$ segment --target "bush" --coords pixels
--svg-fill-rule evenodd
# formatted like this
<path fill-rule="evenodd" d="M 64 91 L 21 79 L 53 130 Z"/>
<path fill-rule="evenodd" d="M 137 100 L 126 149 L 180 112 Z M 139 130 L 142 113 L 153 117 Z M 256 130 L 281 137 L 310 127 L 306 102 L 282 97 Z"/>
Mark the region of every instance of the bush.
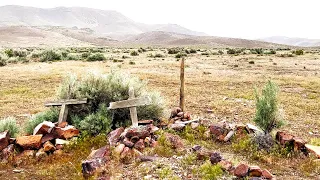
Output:
<path fill-rule="evenodd" d="M 41 55 L 40 61 L 43 62 L 50 61 L 61 60 L 61 55 L 57 53 L 52 50 L 46 50 L 48 51 L 44 51 Z"/>
<path fill-rule="evenodd" d="M 103 54 L 99 53 L 94 53 L 96 54 L 92 54 L 88 56 L 87 61 L 101 61 L 106 60 L 105 56 Z"/>
<path fill-rule="evenodd" d="M 179 53 L 175 55 L 175 58 L 179 58 L 186 57 L 188 55 L 184 53 Z"/>
<path fill-rule="evenodd" d="M 112 120 L 109 114 L 110 113 L 107 109 L 106 105 L 105 104 L 101 104 L 97 112 L 95 113 L 93 113 L 85 117 L 84 120 L 80 121 L 78 121 L 78 125 L 76 122 L 75 125 L 75 126 L 79 128 L 82 131 L 90 135 L 95 136 L 101 133 L 107 134 L 111 131 L 112 121 Z"/>
<path fill-rule="evenodd" d="M 180 50 L 175 48 L 170 48 L 172 49 L 168 49 L 168 54 L 176 54 L 180 52 Z"/>
<path fill-rule="evenodd" d="M 303 55 L 304 53 L 304 52 L 301 48 L 300 50 L 296 50 L 292 52 L 293 54 L 298 55 Z"/>
<path fill-rule="evenodd" d="M 66 60 L 79 60 L 80 59 L 77 55 L 69 54 L 68 54 L 66 58 Z"/>
<path fill-rule="evenodd" d="M 7 63 L 5 59 L 3 59 L 0 55 L 0 67 L 3 66 L 5 66 Z"/>
<path fill-rule="evenodd" d="M 84 52 L 86 53 L 82 53 L 81 56 L 82 59 L 87 59 L 90 55 L 90 53 L 88 52 Z"/>
<path fill-rule="evenodd" d="M 27 56 L 27 52 L 26 51 L 22 51 L 14 50 L 13 53 L 15 57 L 26 57 Z"/>
<path fill-rule="evenodd" d="M 223 174 L 223 171 L 220 165 L 212 165 L 211 162 L 207 161 L 201 166 L 200 165 L 199 171 L 198 171 L 203 180 L 216 180 L 220 178 L 220 176 L 224 175 Z"/>
<path fill-rule="evenodd" d="M 220 50 L 217 52 L 221 55 L 223 55 L 225 53 L 221 50 Z"/>
<path fill-rule="evenodd" d="M 198 52 L 194 49 L 190 49 L 189 52 L 189 53 L 193 54 Z"/>
<path fill-rule="evenodd" d="M 52 108 L 48 110 L 37 114 L 30 119 L 29 120 L 26 125 L 24 129 L 25 133 L 29 134 L 33 134 L 34 128 L 39 124 L 45 121 L 56 122 L 58 121 L 59 116 L 59 112 L 58 108 Z"/>
<path fill-rule="evenodd" d="M 5 53 L 9 58 L 14 56 L 13 49 L 7 49 L 4 51 Z"/>
<path fill-rule="evenodd" d="M 40 57 L 40 54 L 36 53 L 32 53 L 31 56 L 31 58 L 35 59 Z"/>
<path fill-rule="evenodd" d="M 270 133 L 274 128 L 280 127 L 283 123 L 279 113 L 278 106 L 278 102 L 277 97 L 278 89 L 277 85 L 272 82 L 269 80 L 262 91 L 262 92 L 261 96 L 256 90 L 256 114 L 254 120 L 254 121 L 265 133 L 266 134 Z"/>
<path fill-rule="evenodd" d="M 236 54 L 236 50 L 234 49 L 228 49 L 227 52 L 227 54 Z"/>
<path fill-rule="evenodd" d="M 9 117 L 7 118 L 1 119 L 0 122 L 0 132 L 4 132 L 4 131 L 8 130 L 8 131 L 10 135 L 10 137 L 16 137 L 18 135 L 19 131 L 18 124 L 17 126 L 16 119 L 13 117 Z"/>
<path fill-rule="evenodd" d="M 147 92 L 146 86 L 145 82 L 141 81 L 137 78 L 133 78 L 126 74 L 117 72 L 113 72 L 105 75 L 96 75 L 90 74 L 80 79 L 74 76 L 70 76 L 64 80 L 58 91 L 58 97 L 62 99 L 71 98 L 71 99 L 84 98 L 88 98 L 88 103 L 84 106 L 75 107 L 71 110 L 70 114 L 78 115 L 80 119 L 90 114 L 95 113 L 99 110 L 100 105 L 103 104 L 109 105 L 110 101 L 111 102 L 129 99 L 128 90 L 129 92 L 129 87 L 133 87 L 135 92 L 135 96 L 139 97 L 147 95 L 152 99 L 151 105 L 143 106 L 137 108 L 139 119 L 146 119 L 144 118 L 153 119 L 158 119 L 162 115 L 163 109 L 163 104 L 162 99 L 158 93 L 154 92 Z M 125 108 L 121 109 L 112 110 L 112 126 L 117 127 L 129 124 L 131 123 L 129 109 Z"/>
<path fill-rule="evenodd" d="M 130 54 L 132 56 L 138 56 L 140 54 L 136 51 L 131 51 Z"/>

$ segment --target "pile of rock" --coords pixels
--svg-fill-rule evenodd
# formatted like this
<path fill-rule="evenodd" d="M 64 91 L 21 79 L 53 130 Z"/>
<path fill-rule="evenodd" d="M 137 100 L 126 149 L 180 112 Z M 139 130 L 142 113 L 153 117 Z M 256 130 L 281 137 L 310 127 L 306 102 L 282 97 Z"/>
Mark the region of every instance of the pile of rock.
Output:
<path fill-rule="evenodd" d="M 171 110 L 170 121 L 168 127 L 170 129 L 177 130 L 175 131 L 180 131 L 184 129 L 187 124 L 191 124 L 191 127 L 194 129 L 199 126 L 199 122 L 198 124 L 199 119 L 196 119 L 192 120 L 191 115 L 189 112 L 182 112 L 181 108 L 177 107 L 176 107 Z"/>
<path fill-rule="evenodd" d="M 39 124 L 34 130 L 33 135 L 24 136 L 20 136 L 15 139 L 9 137 L 8 131 L 0 133 L 0 142 L 1 158 L 5 161 L 14 156 L 14 160 L 19 163 L 22 160 L 26 158 L 31 158 L 35 157 L 40 158 L 46 157 L 47 155 L 55 153 L 59 154 L 64 145 L 68 143 L 68 139 L 72 138 L 79 135 L 79 130 L 73 126 L 69 125 L 65 122 L 59 124 L 46 121 Z M 17 149 L 20 153 L 15 157 L 15 149 Z"/>
<path fill-rule="evenodd" d="M 201 146 L 197 145 L 191 149 L 197 153 L 197 159 L 200 160 L 210 159 L 211 164 L 216 165 L 216 164 L 220 165 L 223 170 L 239 178 L 244 178 L 251 177 L 249 178 L 269 179 L 274 179 L 275 177 L 267 170 L 266 169 L 262 170 L 260 167 L 256 166 L 249 166 L 245 164 L 239 164 L 238 166 L 234 166 L 233 163 L 225 159 L 217 152 L 210 152 L 203 150 Z"/>

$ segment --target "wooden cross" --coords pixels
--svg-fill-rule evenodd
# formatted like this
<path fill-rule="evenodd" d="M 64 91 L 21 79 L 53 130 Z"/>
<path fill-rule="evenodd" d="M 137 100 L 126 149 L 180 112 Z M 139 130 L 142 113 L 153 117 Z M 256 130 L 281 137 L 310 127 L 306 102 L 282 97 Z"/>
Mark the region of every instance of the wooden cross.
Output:
<path fill-rule="evenodd" d="M 71 99 L 56 101 L 50 101 L 45 103 L 45 105 L 46 107 L 51 106 L 61 106 L 61 110 L 60 111 L 58 123 L 65 122 L 67 120 L 68 112 L 68 105 L 72 105 L 85 104 L 87 103 L 87 99 L 86 98 L 84 99 Z"/>
<path fill-rule="evenodd" d="M 151 101 L 150 97 L 147 96 L 139 98 L 135 98 L 134 94 L 134 90 L 133 88 L 129 88 L 129 99 L 127 100 L 119 101 L 115 102 L 111 102 L 108 109 L 111 109 L 128 108 L 130 109 L 130 115 L 132 122 L 132 126 L 137 127 L 138 125 L 138 120 L 136 107 L 139 106 L 149 105 L 151 102 Z"/>

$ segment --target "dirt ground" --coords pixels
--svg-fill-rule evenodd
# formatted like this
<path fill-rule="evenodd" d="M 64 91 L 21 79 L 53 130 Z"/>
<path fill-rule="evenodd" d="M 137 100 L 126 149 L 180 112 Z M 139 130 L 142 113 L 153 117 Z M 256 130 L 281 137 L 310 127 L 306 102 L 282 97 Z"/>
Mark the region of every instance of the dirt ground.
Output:
<path fill-rule="evenodd" d="M 255 113 L 254 88 L 261 89 L 267 80 L 271 79 L 279 85 L 280 89 L 279 101 L 284 114 L 286 123 L 283 129 L 288 131 L 307 140 L 320 137 L 320 54 L 308 54 L 292 57 L 279 57 L 275 55 L 241 55 L 237 56 L 223 55 L 214 55 L 206 56 L 198 53 L 187 57 L 185 73 L 186 81 L 186 108 L 193 116 L 208 118 L 214 121 L 226 120 L 230 122 L 242 123 L 251 122 Z M 168 109 L 179 104 L 179 70 L 180 62 L 170 54 L 163 58 L 151 58 L 146 55 L 150 53 L 163 53 L 159 50 L 151 52 L 146 52 L 136 57 L 131 57 L 123 62 L 114 62 L 110 60 L 102 62 L 65 61 L 49 63 L 32 62 L 25 64 L 11 64 L 0 68 L 0 118 L 11 116 L 17 117 L 21 126 L 29 115 L 45 110 L 44 102 L 53 99 L 57 88 L 63 77 L 70 73 L 81 75 L 88 73 L 106 73 L 116 69 L 127 72 L 148 82 L 149 89 L 160 91 L 165 98 Z M 313 179 L 313 177 L 308 177 L 297 171 L 293 162 L 285 162 L 265 163 L 261 166 L 267 167 L 278 175 L 278 179 Z M 120 59 L 123 53 L 110 53 L 105 56 Z M 134 66 L 128 62 L 135 62 Z M 229 157 L 236 157 L 232 153 Z M 212 109 L 212 113 L 207 112 Z"/>

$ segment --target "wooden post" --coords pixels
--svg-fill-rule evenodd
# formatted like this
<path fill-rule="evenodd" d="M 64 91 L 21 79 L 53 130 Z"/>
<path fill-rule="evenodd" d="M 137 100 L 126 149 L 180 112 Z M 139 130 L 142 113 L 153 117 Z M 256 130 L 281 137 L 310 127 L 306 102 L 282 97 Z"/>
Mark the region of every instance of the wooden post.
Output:
<path fill-rule="evenodd" d="M 183 57 L 181 61 L 180 77 L 180 84 L 181 82 L 180 86 L 181 84 L 180 89 L 180 107 L 183 113 L 185 109 L 185 102 L 184 89 L 185 83 L 184 74 L 185 62 L 185 58 Z"/>
<path fill-rule="evenodd" d="M 138 122 L 137 111 L 136 107 L 131 107 L 129 108 L 130 110 L 130 114 L 132 122 L 132 126 L 135 127 L 137 127 L 138 126 Z M 133 99 L 135 98 L 134 91 L 134 90 L 131 86 L 129 89 L 129 99 Z"/>
<path fill-rule="evenodd" d="M 59 116 L 58 124 L 59 122 L 59 124 L 66 121 L 67 120 L 68 112 L 68 106 L 66 104 L 62 104 Z"/>

